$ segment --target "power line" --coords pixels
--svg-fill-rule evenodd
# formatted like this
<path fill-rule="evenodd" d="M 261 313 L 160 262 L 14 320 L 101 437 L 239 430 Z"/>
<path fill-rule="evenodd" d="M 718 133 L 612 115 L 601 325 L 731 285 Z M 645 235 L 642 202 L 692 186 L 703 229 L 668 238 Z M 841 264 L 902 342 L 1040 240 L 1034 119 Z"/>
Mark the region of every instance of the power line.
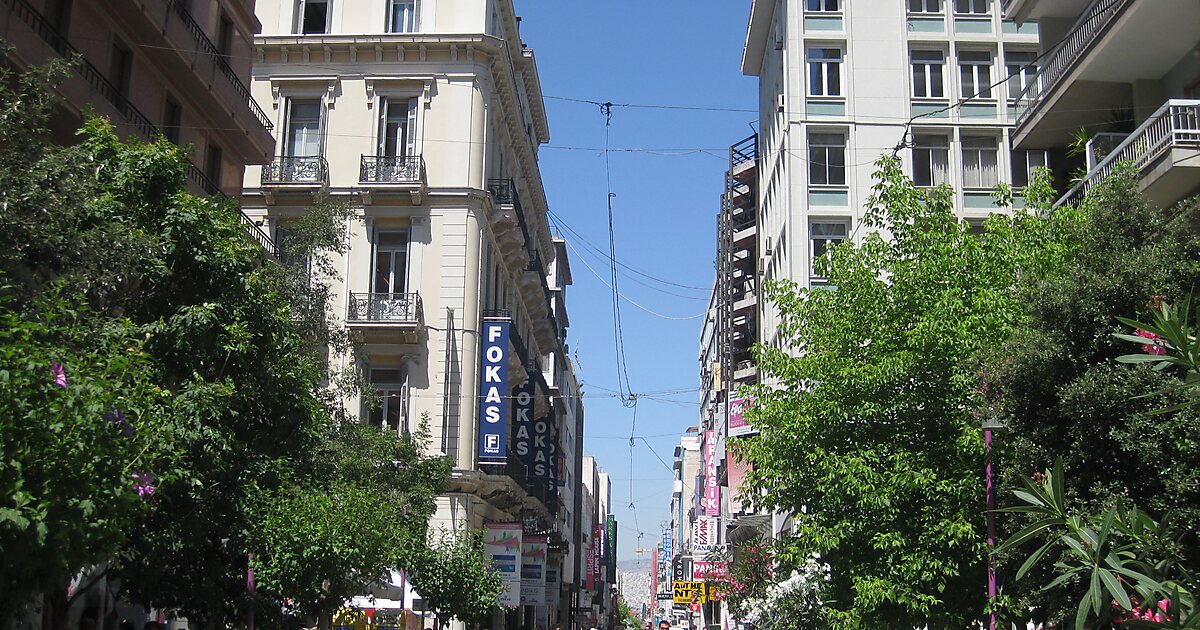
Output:
<path fill-rule="evenodd" d="M 654 316 L 665 320 L 674 321 L 684 321 L 698 319 L 705 316 L 706 312 L 691 316 L 671 316 L 660 313 L 649 308 L 641 304 L 618 291 L 615 286 L 607 281 L 590 265 L 584 257 L 580 256 L 578 259 L 598 280 L 612 291 L 616 299 L 623 299 L 643 311 Z M 568 249 L 574 252 L 579 253 L 577 249 L 572 245 L 570 241 L 566 242 Z"/>

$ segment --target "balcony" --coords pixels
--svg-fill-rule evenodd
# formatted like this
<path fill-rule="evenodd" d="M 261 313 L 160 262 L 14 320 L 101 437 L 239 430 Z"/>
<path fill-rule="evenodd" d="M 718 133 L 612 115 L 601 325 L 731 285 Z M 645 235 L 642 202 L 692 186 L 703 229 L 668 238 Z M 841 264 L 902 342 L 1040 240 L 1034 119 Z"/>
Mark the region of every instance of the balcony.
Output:
<path fill-rule="evenodd" d="M 1169 100 L 1122 142 L 1109 152 L 1102 161 L 1088 172 L 1087 176 L 1059 200 L 1058 204 L 1077 202 L 1092 187 L 1107 178 L 1120 163 L 1129 163 L 1140 176 L 1140 187 L 1150 200 L 1159 205 L 1169 205 L 1195 192 L 1200 186 L 1200 120 L 1200 100 Z"/>
<path fill-rule="evenodd" d="M 263 188 L 274 187 L 292 187 L 308 189 L 313 187 L 322 188 L 328 185 L 328 163 L 322 156 L 281 156 L 276 158 L 262 168 L 261 184 Z"/>
<path fill-rule="evenodd" d="M 422 298 L 416 293 L 350 293 L 347 311 L 346 323 L 348 327 L 362 332 L 370 343 L 394 343 L 407 344 L 420 342 L 424 329 Z"/>
<path fill-rule="evenodd" d="M 1181 3 L 1168 7 L 1154 0 L 1094 0 L 1059 42 L 1044 58 L 1038 75 L 1015 100 L 1018 116 L 1014 140 L 1022 148 L 1055 148 L 1067 144 L 1071 132 L 1082 127 L 1093 129 L 1111 129 L 1115 113 L 1135 111 L 1140 119 L 1155 103 L 1144 103 L 1145 85 L 1159 83 L 1190 55 L 1200 41 L 1195 25 L 1200 23 L 1200 3 Z"/>
<path fill-rule="evenodd" d="M 421 156 L 375 156 L 361 155 L 359 180 L 362 187 L 363 202 L 367 204 L 373 203 L 373 196 L 380 193 L 397 192 L 410 194 L 413 204 L 419 204 L 426 188 L 426 177 L 425 164 Z"/>

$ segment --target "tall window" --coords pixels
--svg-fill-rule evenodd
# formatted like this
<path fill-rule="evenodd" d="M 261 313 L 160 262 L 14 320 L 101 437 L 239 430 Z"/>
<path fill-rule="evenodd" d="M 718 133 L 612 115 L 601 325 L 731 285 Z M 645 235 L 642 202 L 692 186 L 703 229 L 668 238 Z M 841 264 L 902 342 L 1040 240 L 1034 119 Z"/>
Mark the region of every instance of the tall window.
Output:
<path fill-rule="evenodd" d="M 949 162 L 949 144 L 947 136 L 938 135 L 919 134 L 914 137 L 913 160 L 913 180 L 915 185 L 926 187 L 936 186 L 948 182 Z"/>
<path fill-rule="evenodd" d="M 114 39 L 110 55 L 109 80 L 121 96 L 128 97 L 132 75 L 132 62 L 133 56 L 130 50 L 121 41 Z"/>
<path fill-rule="evenodd" d="M 840 72 L 842 57 L 842 50 L 834 48 L 809 48 L 807 52 L 809 75 L 809 95 L 814 96 L 842 96 Z"/>
<path fill-rule="evenodd" d="M 169 94 L 165 100 L 164 106 L 163 125 L 164 136 L 172 143 L 179 144 L 180 140 L 180 132 L 182 113 L 182 106 L 174 99 Z"/>
<path fill-rule="evenodd" d="M 955 11 L 957 14 L 972 15 L 986 15 L 989 11 L 990 0 L 955 0 Z"/>
<path fill-rule="evenodd" d="M 381 102 L 380 113 L 380 129 L 379 156 L 392 157 L 414 155 L 415 151 L 414 139 L 416 107 L 416 99 L 384 97 Z"/>
<path fill-rule="evenodd" d="M 207 147 L 205 163 L 205 174 L 212 184 L 212 190 L 206 190 L 207 193 L 214 194 L 220 190 L 222 177 L 223 163 L 223 153 L 220 147 L 210 142 Z"/>
<path fill-rule="evenodd" d="M 375 233 L 374 269 L 371 292 L 377 294 L 393 295 L 405 293 L 409 234 L 404 230 L 382 230 Z"/>
<path fill-rule="evenodd" d="M 829 185 L 844 186 L 846 182 L 846 168 L 845 161 L 846 141 L 844 135 L 833 133 L 814 133 L 809 135 L 809 153 L 810 185 Z"/>
<path fill-rule="evenodd" d="M 1036 168 L 1049 166 L 1048 152 L 1044 150 L 1016 150 L 1011 152 L 1012 168 L 1012 183 L 1014 187 L 1022 188 L 1028 185 Z"/>
<path fill-rule="evenodd" d="M 219 18 L 217 37 L 216 45 L 221 56 L 228 62 L 229 58 L 232 54 L 234 27 L 233 23 L 226 15 L 222 13 Z"/>
<path fill-rule="evenodd" d="M 841 4 L 840 0 L 806 0 L 806 4 L 805 7 L 807 12 L 840 12 L 841 9 L 840 4 Z"/>
<path fill-rule="evenodd" d="M 290 99 L 287 119 L 285 149 L 288 156 L 300 157 L 321 155 L 321 104 L 319 99 Z"/>
<path fill-rule="evenodd" d="M 1026 88 L 1036 82 L 1038 73 L 1037 60 L 1037 53 L 1025 51 L 1009 51 L 1005 51 L 1006 72 L 1008 88 L 1008 97 L 1015 100 Z"/>
<path fill-rule="evenodd" d="M 942 0 L 908 0 L 908 9 L 909 13 L 916 13 L 939 14 L 942 12 Z"/>
<path fill-rule="evenodd" d="M 965 98 L 975 97 L 984 98 L 992 98 L 991 57 L 990 52 L 978 51 L 959 51 L 958 58 L 960 74 L 961 96 Z"/>
<path fill-rule="evenodd" d="M 370 376 L 371 383 L 376 395 L 380 400 L 380 406 L 370 409 L 368 423 L 379 427 L 383 430 L 399 433 L 408 431 L 406 402 L 404 392 L 405 388 L 402 370 L 398 369 L 370 369 Z"/>
<path fill-rule="evenodd" d="M 417 30 L 417 0 L 390 0 L 389 4 L 388 25 L 388 32 L 397 33 L 411 33 Z"/>
<path fill-rule="evenodd" d="M 999 182 L 997 138 L 993 137 L 982 136 L 980 137 L 963 137 L 962 142 L 963 164 L 963 179 L 962 184 L 964 188 L 992 188 Z"/>
<path fill-rule="evenodd" d="M 918 51 L 911 52 L 911 63 L 913 79 L 913 96 L 917 98 L 944 98 L 944 72 L 945 54 L 940 51 Z"/>
<path fill-rule="evenodd" d="M 810 240 L 812 259 L 812 266 L 811 273 L 816 276 L 816 261 L 825 256 L 833 246 L 846 240 L 848 233 L 848 223 L 843 221 L 833 222 L 819 222 L 815 221 L 810 223 Z"/>
<path fill-rule="evenodd" d="M 297 0 L 296 11 L 296 32 L 302 34 L 324 34 L 329 32 L 330 0 Z"/>

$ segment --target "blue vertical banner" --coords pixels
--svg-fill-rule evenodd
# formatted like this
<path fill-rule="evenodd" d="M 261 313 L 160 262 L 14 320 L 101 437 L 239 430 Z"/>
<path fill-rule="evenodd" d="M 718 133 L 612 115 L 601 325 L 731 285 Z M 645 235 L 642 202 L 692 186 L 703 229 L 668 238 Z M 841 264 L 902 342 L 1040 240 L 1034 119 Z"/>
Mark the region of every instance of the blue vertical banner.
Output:
<path fill-rule="evenodd" d="M 506 319 L 486 319 L 482 322 L 479 400 L 478 461 L 489 463 L 503 463 L 507 455 L 507 430 L 509 405 L 508 366 L 510 320 Z"/>
<path fill-rule="evenodd" d="M 513 388 L 512 409 L 512 433 L 511 437 L 512 453 L 528 470 L 532 468 L 534 446 L 533 441 L 534 385 L 531 379 L 522 384 Z"/>

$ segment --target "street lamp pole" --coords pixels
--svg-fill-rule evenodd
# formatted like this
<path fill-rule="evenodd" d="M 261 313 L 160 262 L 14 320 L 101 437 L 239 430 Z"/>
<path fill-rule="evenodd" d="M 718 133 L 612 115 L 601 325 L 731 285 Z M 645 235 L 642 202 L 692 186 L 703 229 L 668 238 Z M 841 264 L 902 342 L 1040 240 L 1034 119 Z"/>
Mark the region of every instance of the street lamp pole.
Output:
<path fill-rule="evenodd" d="M 993 429 L 988 427 L 984 429 L 985 447 L 985 455 L 986 512 L 987 524 L 988 563 L 988 587 L 989 611 L 988 630 L 996 630 L 997 624 L 997 615 L 995 607 L 997 592 L 997 582 L 995 557 L 993 552 L 996 544 L 995 521 L 995 505 L 992 451 Z"/>

